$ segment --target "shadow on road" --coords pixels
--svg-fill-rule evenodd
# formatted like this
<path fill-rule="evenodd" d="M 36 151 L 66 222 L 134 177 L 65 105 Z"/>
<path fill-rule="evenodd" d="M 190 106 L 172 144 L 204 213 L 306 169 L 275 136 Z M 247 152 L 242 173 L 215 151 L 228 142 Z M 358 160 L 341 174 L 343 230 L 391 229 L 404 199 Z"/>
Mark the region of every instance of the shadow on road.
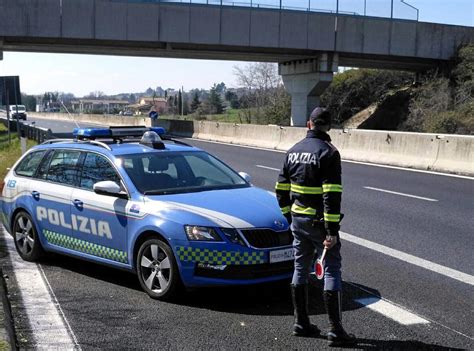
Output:
<path fill-rule="evenodd" d="M 181 295 L 174 301 L 175 305 L 220 312 L 260 316 L 291 316 L 293 312 L 292 308 L 289 281 L 285 281 L 247 286 L 223 287 L 192 289 Z M 142 290 L 135 275 L 131 273 L 122 271 L 112 268 L 78 260 L 70 257 L 50 254 L 40 262 L 43 267 L 57 267 L 63 270 L 76 273 L 95 280 L 101 281 L 115 285 L 115 293 L 120 297 L 120 292 L 123 288 L 132 290 L 132 293 L 147 299 L 146 295 Z M 350 349 L 363 350 L 432 350 L 436 351 L 461 350 L 454 348 L 425 343 L 414 340 L 384 340 L 360 338 L 357 345 Z M 353 300 L 361 298 L 381 296 L 377 290 L 351 282 L 344 282 L 343 287 L 343 312 L 357 309 L 363 307 Z M 322 283 L 312 277 L 310 288 L 310 315 L 325 315 L 322 299 Z M 108 320 L 115 318 L 123 320 L 123 308 L 117 315 L 107 315 Z M 90 322 L 90 313 L 84 312 Z M 137 311 L 131 308 L 130 316 Z M 160 306 L 161 302 L 156 301 L 156 307 Z"/>
<path fill-rule="evenodd" d="M 179 305 L 222 312 L 255 315 L 284 316 L 293 314 L 291 302 L 290 280 L 285 281 L 243 286 L 215 287 L 189 289 L 175 299 L 174 303 Z M 71 258 L 54 254 L 51 254 L 41 260 L 43 266 L 59 267 L 94 279 L 100 280 L 145 294 L 139 285 L 137 277 L 132 273 Z M 355 310 L 363 307 L 353 300 L 368 297 L 381 296 L 377 290 L 350 282 L 343 282 L 343 311 Z M 322 283 L 311 276 L 310 293 L 310 315 L 316 315 L 325 314 L 322 293 Z"/>
<path fill-rule="evenodd" d="M 463 349 L 440 346 L 439 345 L 429 344 L 418 341 L 412 340 L 379 340 L 359 338 L 357 346 L 353 346 L 349 349 L 362 350 L 407 350 L 446 351 L 450 351 L 465 350 Z"/>

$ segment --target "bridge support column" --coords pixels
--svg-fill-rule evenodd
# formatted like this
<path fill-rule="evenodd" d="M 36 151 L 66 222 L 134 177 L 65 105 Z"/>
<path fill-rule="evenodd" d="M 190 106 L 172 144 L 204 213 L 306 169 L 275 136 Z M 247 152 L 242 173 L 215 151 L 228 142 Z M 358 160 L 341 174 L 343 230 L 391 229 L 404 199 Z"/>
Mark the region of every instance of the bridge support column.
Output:
<path fill-rule="evenodd" d="M 305 126 L 310 114 L 314 108 L 320 106 L 320 97 L 324 90 L 329 86 L 332 81 L 333 75 L 338 69 L 338 58 L 337 54 L 330 54 L 324 53 L 317 58 L 279 63 L 279 73 L 282 77 L 286 89 L 292 97 L 291 112 L 291 125 L 301 127 Z"/>

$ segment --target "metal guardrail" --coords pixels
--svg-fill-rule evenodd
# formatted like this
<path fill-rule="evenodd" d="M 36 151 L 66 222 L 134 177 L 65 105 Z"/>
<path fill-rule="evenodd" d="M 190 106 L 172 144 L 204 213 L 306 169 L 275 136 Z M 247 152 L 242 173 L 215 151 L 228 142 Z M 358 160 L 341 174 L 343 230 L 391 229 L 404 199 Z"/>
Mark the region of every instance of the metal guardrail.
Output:
<path fill-rule="evenodd" d="M 48 129 L 29 124 L 25 122 L 19 122 L 17 125 L 16 120 L 10 119 L 10 132 L 17 132 L 17 126 L 21 127 L 19 135 L 35 141 L 41 143 L 49 139 L 54 139 L 55 137 L 50 129 Z M 4 126 L 8 127 L 8 122 L 6 118 L 0 116 L 0 121 Z"/>
<path fill-rule="evenodd" d="M 235 1 L 231 0 L 112 0 L 118 2 L 141 3 L 170 3 L 193 4 L 220 6 L 242 7 L 261 8 L 298 11 L 317 12 L 362 16 L 405 19 L 419 21 L 419 9 L 415 7 L 406 0 L 239 0 Z"/>

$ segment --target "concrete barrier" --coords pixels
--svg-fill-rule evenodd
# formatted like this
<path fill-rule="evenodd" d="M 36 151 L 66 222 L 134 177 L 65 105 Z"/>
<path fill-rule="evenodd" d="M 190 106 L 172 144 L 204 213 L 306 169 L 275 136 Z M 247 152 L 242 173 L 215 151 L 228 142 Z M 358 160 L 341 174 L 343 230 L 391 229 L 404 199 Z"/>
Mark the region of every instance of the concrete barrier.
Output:
<path fill-rule="evenodd" d="M 470 175 L 474 175 L 474 136 L 427 134 L 429 133 L 412 133 L 389 131 L 357 130 L 332 130 L 330 134 L 334 145 L 340 150 L 342 159 L 419 169 Z M 170 134 L 183 137 L 190 137 L 214 141 L 286 151 L 306 135 L 306 128 L 236 124 L 230 123 L 201 121 L 159 120 L 158 125 L 167 129 Z M 105 125 L 150 125 L 150 119 L 139 117 L 107 116 L 97 115 L 74 115 L 74 119 L 79 122 L 94 123 Z M 31 117 L 64 120 L 72 120 L 67 114 L 38 114 L 30 113 Z"/>
<path fill-rule="evenodd" d="M 108 115 L 77 114 L 73 114 L 69 115 L 64 113 L 37 113 L 29 112 L 28 116 L 35 118 L 63 121 L 73 121 L 85 123 L 114 126 L 129 125 L 139 126 L 142 125 L 150 126 L 150 119 L 146 117 L 138 116 L 130 116 Z"/>

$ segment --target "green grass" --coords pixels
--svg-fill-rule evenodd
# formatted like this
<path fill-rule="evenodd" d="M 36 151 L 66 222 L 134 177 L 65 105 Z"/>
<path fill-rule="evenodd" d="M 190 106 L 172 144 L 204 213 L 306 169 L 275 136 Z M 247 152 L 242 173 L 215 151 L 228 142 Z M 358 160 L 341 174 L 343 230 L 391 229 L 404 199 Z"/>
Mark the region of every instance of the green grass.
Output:
<path fill-rule="evenodd" d="M 6 128 L 0 123 L 0 180 L 3 180 L 7 172 L 7 168 L 11 167 L 21 155 L 21 149 L 20 142 L 18 138 L 16 133 L 11 133 L 11 142 L 9 145 L 8 138 L 8 133 Z M 37 144 L 29 139 L 27 143 L 27 149 Z"/>

